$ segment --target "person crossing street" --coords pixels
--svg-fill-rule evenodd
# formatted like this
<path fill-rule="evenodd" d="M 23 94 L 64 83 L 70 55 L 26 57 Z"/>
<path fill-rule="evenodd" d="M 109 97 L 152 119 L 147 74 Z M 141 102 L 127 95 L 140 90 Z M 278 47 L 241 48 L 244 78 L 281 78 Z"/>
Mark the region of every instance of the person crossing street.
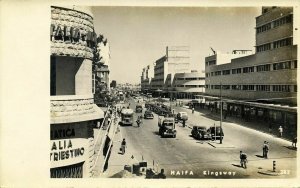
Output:
<path fill-rule="evenodd" d="M 248 162 L 247 158 L 247 154 L 241 151 L 240 152 L 240 161 L 241 167 L 246 169 L 247 167 L 247 162 Z"/>

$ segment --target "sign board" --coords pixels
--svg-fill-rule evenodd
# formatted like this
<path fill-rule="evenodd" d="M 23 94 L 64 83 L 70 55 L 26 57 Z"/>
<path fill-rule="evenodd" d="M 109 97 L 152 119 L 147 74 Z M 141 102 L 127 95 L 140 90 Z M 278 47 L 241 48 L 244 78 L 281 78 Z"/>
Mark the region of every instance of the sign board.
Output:
<path fill-rule="evenodd" d="M 50 143 L 50 162 L 51 168 L 53 168 L 70 165 L 85 161 L 86 157 L 87 149 L 88 139 L 81 138 L 77 138 L 75 139 L 71 139 L 51 140 Z"/>

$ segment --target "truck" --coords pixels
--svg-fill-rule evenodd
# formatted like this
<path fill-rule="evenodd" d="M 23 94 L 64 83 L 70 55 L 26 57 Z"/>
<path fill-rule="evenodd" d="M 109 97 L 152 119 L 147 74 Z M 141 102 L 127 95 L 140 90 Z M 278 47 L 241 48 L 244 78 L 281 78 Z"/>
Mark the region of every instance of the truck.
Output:
<path fill-rule="evenodd" d="M 159 135 L 162 137 L 171 136 L 171 137 L 176 138 L 176 135 L 177 131 L 175 129 L 175 121 L 173 117 L 159 117 L 158 122 L 159 131 Z"/>

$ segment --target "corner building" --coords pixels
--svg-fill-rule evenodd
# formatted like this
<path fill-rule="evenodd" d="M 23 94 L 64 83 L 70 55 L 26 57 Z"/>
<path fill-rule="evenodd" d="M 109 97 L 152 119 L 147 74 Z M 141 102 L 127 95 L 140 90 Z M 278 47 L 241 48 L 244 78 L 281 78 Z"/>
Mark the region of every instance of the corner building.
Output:
<path fill-rule="evenodd" d="M 92 88 L 92 69 L 93 49 L 96 44 L 96 35 L 94 31 L 91 9 L 87 7 L 61 7 L 51 6 L 51 17 L 50 38 L 51 42 L 50 71 L 51 78 L 50 89 L 51 95 L 50 100 L 50 174 L 51 178 L 83 178 L 92 176 L 92 169 L 95 161 L 94 148 L 93 127 L 96 121 L 103 118 L 103 112 L 94 103 Z"/>
<path fill-rule="evenodd" d="M 294 24 L 296 17 L 293 12 L 293 7 L 263 7 L 261 16 L 256 17 L 256 53 L 252 55 L 246 55 L 243 50 L 234 51 L 233 54 L 240 53 L 245 55 L 231 59 L 226 62 L 219 62 L 218 58 L 221 54 L 215 54 L 205 58 L 206 90 L 207 95 L 219 97 L 221 91 L 224 98 L 225 104 L 222 108 L 227 112 L 235 112 L 242 117 L 248 119 L 262 119 L 266 122 L 266 126 L 270 126 L 276 131 L 278 126 L 282 125 L 285 131 L 285 136 L 290 138 L 296 136 L 297 124 L 297 44 L 294 38 Z M 217 104 L 216 108 L 219 108 Z"/>

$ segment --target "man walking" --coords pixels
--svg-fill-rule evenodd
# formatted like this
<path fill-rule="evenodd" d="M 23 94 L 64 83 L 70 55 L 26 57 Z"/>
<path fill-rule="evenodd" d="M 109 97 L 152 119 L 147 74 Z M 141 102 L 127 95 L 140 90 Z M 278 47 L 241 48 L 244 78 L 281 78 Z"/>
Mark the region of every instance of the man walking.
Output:
<path fill-rule="evenodd" d="M 267 141 L 265 141 L 264 146 L 264 158 L 267 159 L 268 157 L 269 145 Z"/>
<path fill-rule="evenodd" d="M 194 107 L 192 107 L 192 114 L 194 114 Z"/>
<path fill-rule="evenodd" d="M 279 132 L 279 137 L 282 137 L 283 131 L 283 129 L 281 125 L 278 130 Z"/>
<path fill-rule="evenodd" d="M 126 144 L 125 137 L 121 143 L 121 150 L 123 156 L 125 153 Z"/>
<path fill-rule="evenodd" d="M 247 154 L 242 152 L 241 150 L 240 153 L 240 161 L 241 167 L 246 169 L 247 167 L 246 163 L 248 162 L 247 159 Z"/>
<path fill-rule="evenodd" d="M 296 146 L 297 142 L 297 137 L 294 137 L 292 143 L 292 147 L 297 148 Z"/>

